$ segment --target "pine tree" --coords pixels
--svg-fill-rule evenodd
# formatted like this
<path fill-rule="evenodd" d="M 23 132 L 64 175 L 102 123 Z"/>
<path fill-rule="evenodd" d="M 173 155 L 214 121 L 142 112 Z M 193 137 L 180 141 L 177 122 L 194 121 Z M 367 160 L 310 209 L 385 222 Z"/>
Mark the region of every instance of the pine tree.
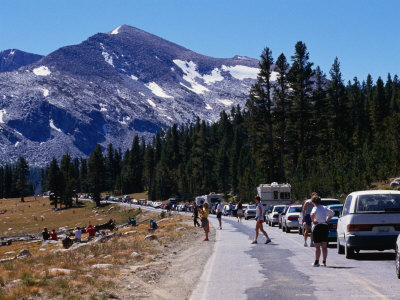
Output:
<path fill-rule="evenodd" d="M 63 182 L 64 180 L 61 172 L 60 171 L 56 158 L 53 158 L 50 164 L 47 175 L 47 187 L 50 193 L 50 202 L 56 209 L 63 190 Z M 60 205 L 61 207 L 61 203 L 60 201 Z"/>
<path fill-rule="evenodd" d="M 105 169 L 104 160 L 100 145 L 97 145 L 95 149 L 91 154 L 88 161 L 88 182 L 92 196 L 93 201 L 96 203 L 96 206 L 100 206 L 100 193 L 105 190 Z"/>
<path fill-rule="evenodd" d="M 16 170 L 17 175 L 17 179 L 16 186 L 18 190 L 19 195 L 21 198 L 21 202 L 25 202 L 24 198 L 25 194 L 25 191 L 27 187 L 28 182 L 29 170 L 29 166 L 27 162 L 24 157 L 20 156 L 18 159 Z"/>

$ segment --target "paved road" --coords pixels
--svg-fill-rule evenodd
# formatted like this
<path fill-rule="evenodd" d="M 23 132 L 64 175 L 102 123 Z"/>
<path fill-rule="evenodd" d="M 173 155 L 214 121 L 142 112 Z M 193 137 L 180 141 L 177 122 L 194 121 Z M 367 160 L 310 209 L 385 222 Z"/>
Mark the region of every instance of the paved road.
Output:
<path fill-rule="evenodd" d="M 222 230 L 216 230 L 214 251 L 206 265 L 201 278 L 191 297 L 191 300 L 208 299 L 333 299 L 400 299 L 400 280 L 395 277 L 394 251 L 376 252 L 361 252 L 356 259 L 348 260 L 342 255 L 337 254 L 336 248 L 330 248 L 326 268 L 322 267 L 316 268 L 311 266 L 314 260 L 314 248 L 307 248 L 303 246 L 303 239 L 296 231 L 288 234 L 275 227 L 264 226 L 272 240 L 272 244 L 264 245 L 265 237 L 259 237 L 259 244 L 254 245 L 250 244 L 254 234 L 255 220 L 248 220 L 238 224 L 235 218 L 224 217 Z M 209 222 L 216 228 L 217 221 L 213 215 Z"/>

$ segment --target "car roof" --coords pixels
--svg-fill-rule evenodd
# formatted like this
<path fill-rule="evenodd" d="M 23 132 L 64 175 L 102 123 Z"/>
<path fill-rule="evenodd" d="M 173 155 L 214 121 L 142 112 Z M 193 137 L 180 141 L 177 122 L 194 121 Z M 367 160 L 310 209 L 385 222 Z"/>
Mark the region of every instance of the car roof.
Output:
<path fill-rule="evenodd" d="M 392 190 L 367 190 L 365 191 L 357 191 L 353 192 L 350 194 L 348 195 L 355 195 L 353 196 L 360 195 L 364 195 L 381 194 L 400 194 L 400 191 Z"/>

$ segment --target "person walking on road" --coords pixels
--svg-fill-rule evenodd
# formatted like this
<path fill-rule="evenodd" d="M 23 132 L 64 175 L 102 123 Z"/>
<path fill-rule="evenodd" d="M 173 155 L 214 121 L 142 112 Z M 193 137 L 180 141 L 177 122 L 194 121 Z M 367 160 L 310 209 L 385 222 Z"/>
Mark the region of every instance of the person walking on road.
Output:
<path fill-rule="evenodd" d="M 200 225 L 198 221 L 198 207 L 195 202 L 193 209 L 193 215 L 194 227 L 196 227 L 196 226 L 200 227 Z"/>
<path fill-rule="evenodd" d="M 243 212 L 243 207 L 242 200 L 239 200 L 239 201 L 237 205 L 237 218 L 238 222 L 242 222 Z"/>
<path fill-rule="evenodd" d="M 219 200 L 219 201 L 216 208 L 218 223 L 219 221 L 219 229 L 223 230 L 222 229 L 222 214 L 224 206 L 221 200 Z"/>
<path fill-rule="evenodd" d="M 209 241 L 208 237 L 209 229 L 209 223 L 208 219 L 209 211 L 209 206 L 207 202 L 206 201 L 203 205 L 203 209 L 201 209 L 201 224 L 205 233 L 205 237 L 203 241 Z"/>
<path fill-rule="evenodd" d="M 311 212 L 312 226 L 312 233 L 315 246 L 315 260 L 313 264 L 314 267 L 320 267 L 319 261 L 321 253 L 321 247 L 322 249 L 322 255 L 323 257 L 322 266 L 326 266 L 327 253 L 328 233 L 329 233 L 328 224 L 329 220 L 334 216 L 334 212 L 324 206 L 320 205 L 321 199 L 318 195 L 314 195 L 311 200 L 314 206 Z"/>
<path fill-rule="evenodd" d="M 304 238 L 304 247 L 308 247 L 307 240 L 309 232 L 310 234 L 310 247 L 314 247 L 313 237 L 311 231 L 312 220 L 311 219 L 311 212 L 313 208 L 313 205 L 311 199 L 308 199 L 304 204 L 302 210 L 302 222 L 305 223 Z M 311 198 L 316 195 L 316 196 L 319 195 L 315 192 L 311 193 Z"/>
<path fill-rule="evenodd" d="M 259 196 L 257 196 L 256 195 L 255 200 L 257 206 L 256 213 L 256 223 L 255 232 L 256 230 L 255 238 L 252 242 L 252 244 L 257 244 L 258 234 L 259 236 L 259 231 L 260 231 L 265 235 L 266 239 L 265 245 L 271 242 L 271 240 L 268 235 L 263 228 L 264 219 L 263 212 L 263 207 L 261 203 L 260 202 L 261 200 Z"/>

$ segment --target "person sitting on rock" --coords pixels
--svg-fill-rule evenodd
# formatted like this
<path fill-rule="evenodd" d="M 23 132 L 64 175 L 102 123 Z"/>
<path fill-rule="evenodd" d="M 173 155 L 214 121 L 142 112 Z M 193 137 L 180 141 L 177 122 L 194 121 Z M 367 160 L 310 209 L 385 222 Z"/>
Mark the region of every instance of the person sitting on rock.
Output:
<path fill-rule="evenodd" d="M 43 233 L 42 231 L 42 236 L 44 241 L 48 240 L 50 237 L 50 235 L 47 228 L 44 228 Z"/>
<path fill-rule="evenodd" d="M 155 222 L 157 221 L 151 220 L 150 221 L 150 229 L 152 230 L 156 230 L 158 227 L 157 223 Z"/>
<path fill-rule="evenodd" d="M 76 227 L 73 233 L 74 233 L 75 236 L 74 241 L 77 242 L 81 242 L 81 238 L 82 232 L 80 228 L 81 227 Z"/>
<path fill-rule="evenodd" d="M 51 240 L 56 240 L 57 242 L 58 238 L 57 234 L 54 228 L 50 233 Z"/>
<path fill-rule="evenodd" d="M 136 219 L 132 217 L 130 221 L 129 220 L 129 225 L 130 223 L 132 227 L 136 226 Z"/>
<path fill-rule="evenodd" d="M 89 224 L 87 229 L 86 232 L 87 233 L 89 234 L 89 237 L 87 238 L 92 239 L 95 237 L 95 228 L 90 224 Z"/>

